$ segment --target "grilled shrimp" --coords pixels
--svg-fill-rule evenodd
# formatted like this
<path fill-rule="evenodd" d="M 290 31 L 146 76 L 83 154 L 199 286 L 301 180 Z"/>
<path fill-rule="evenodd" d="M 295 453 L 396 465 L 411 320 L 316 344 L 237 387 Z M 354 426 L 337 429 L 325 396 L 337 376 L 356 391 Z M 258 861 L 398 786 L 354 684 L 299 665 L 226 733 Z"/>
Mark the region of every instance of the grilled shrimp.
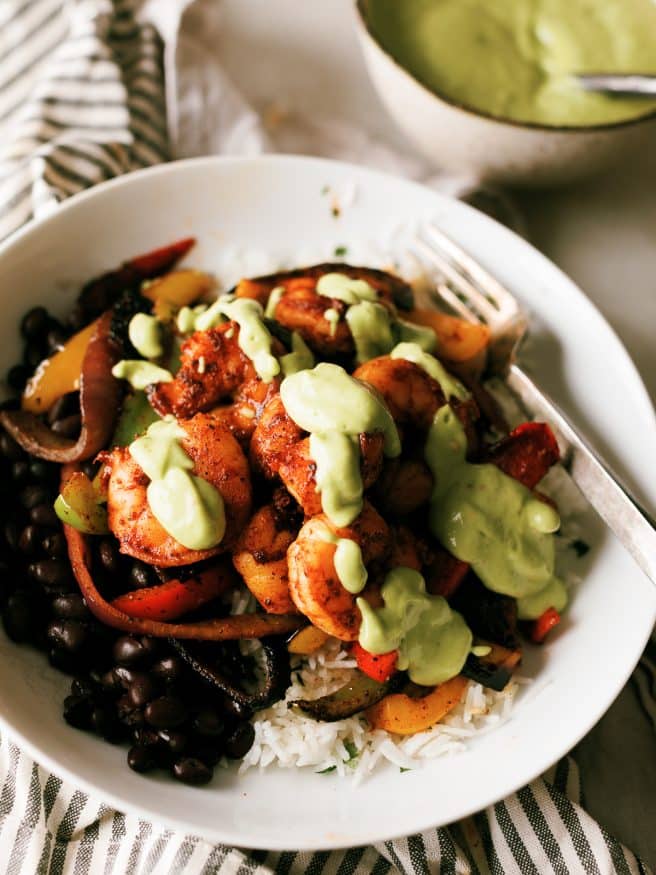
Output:
<path fill-rule="evenodd" d="M 422 368 L 413 362 L 400 358 L 392 358 L 386 355 L 372 359 L 359 366 L 354 372 L 352 376 L 369 384 L 380 393 L 397 425 L 411 431 L 427 432 L 438 409 L 448 402 L 439 384 Z M 453 398 L 449 402 L 465 430 L 470 448 L 474 446 L 476 439 L 474 425 L 480 414 L 475 399 L 471 397 L 463 402 Z"/>
<path fill-rule="evenodd" d="M 384 271 L 335 263 L 325 263 L 302 269 L 269 275 L 251 280 L 242 280 L 236 288 L 237 296 L 256 298 L 264 307 L 273 288 L 282 288 L 284 292 L 275 307 L 273 315 L 278 322 L 290 330 L 298 332 L 311 349 L 322 357 L 335 357 L 352 356 L 356 350 L 349 326 L 343 319 L 347 306 L 344 302 L 321 295 L 316 291 L 317 281 L 325 274 L 335 272 L 366 281 L 378 292 L 379 302 L 395 313 L 395 304 L 406 307 L 412 306 L 412 292 L 408 284 L 399 278 Z M 340 320 L 335 323 L 329 322 L 324 314 L 331 309 L 337 312 Z"/>
<path fill-rule="evenodd" d="M 336 528 L 325 515 L 319 514 L 307 520 L 287 552 L 290 594 L 297 608 L 317 627 L 343 641 L 357 641 L 362 616 L 356 602 L 356 596 L 347 591 L 340 581 L 334 566 L 335 545 L 325 536 L 351 539 L 360 546 L 365 567 L 374 562 L 383 562 L 390 552 L 390 531 L 385 521 L 366 500 L 362 512 L 350 526 L 343 528 Z M 380 599 L 376 585 L 368 584 L 361 595 L 366 598 Z"/>
<path fill-rule="evenodd" d="M 296 537 L 300 523 L 299 514 L 288 507 L 294 502 L 284 490 L 278 490 L 286 495 L 286 503 L 275 495 L 273 502 L 257 510 L 246 526 L 233 550 L 233 564 L 256 599 L 268 613 L 281 614 L 296 613 L 297 609 L 289 593 L 287 550 Z"/>
<path fill-rule="evenodd" d="M 259 400 L 260 405 L 269 394 L 277 391 L 279 380 L 274 380 L 256 392 L 254 387 L 261 382 L 251 361 L 238 345 L 240 327 L 236 322 L 230 321 L 209 330 L 195 332 L 182 344 L 180 369 L 172 381 L 155 385 L 149 389 L 149 400 L 154 409 L 161 415 L 172 414 L 179 419 L 186 419 L 199 412 L 208 411 L 220 402 L 237 398 L 238 403 L 251 409 L 254 413 L 252 427 L 254 427 L 257 404 L 253 406 L 252 401 L 258 394 L 263 395 Z M 272 348 L 274 355 L 283 354 L 285 350 L 274 337 Z M 248 422 L 241 422 L 242 427 L 248 431 Z M 251 387 L 244 397 L 245 386 Z"/>
<path fill-rule="evenodd" d="M 315 476 L 316 466 L 310 455 L 309 440 L 305 432 L 287 415 L 281 396 L 276 394 L 266 406 L 254 431 L 250 446 L 252 464 L 268 478 L 279 476 L 286 487 L 302 507 L 308 517 L 322 512 L 321 496 L 317 489 Z M 378 433 L 360 435 L 361 472 L 364 490 L 370 487 L 379 475 L 382 466 L 384 436 Z"/>
<path fill-rule="evenodd" d="M 172 567 L 194 563 L 229 549 L 248 519 L 251 505 L 251 484 L 248 463 L 240 446 L 230 431 L 206 414 L 198 414 L 192 418 L 178 423 L 187 435 L 181 441 L 182 447 L 194 462 L 193 473 L 210 483 L 220 492 L 225 505 L 226 531 L 220 544 L 208 550 L 193 550 L 184 546 L 166 532 L 149 507 L 146 490 L 150 480 L 126 448 L 116 448 L 102 457 L 108 490 L 107 504 L 109 528 L 119 541 L 121 552 L 150 564 L 162 567 Z"/>

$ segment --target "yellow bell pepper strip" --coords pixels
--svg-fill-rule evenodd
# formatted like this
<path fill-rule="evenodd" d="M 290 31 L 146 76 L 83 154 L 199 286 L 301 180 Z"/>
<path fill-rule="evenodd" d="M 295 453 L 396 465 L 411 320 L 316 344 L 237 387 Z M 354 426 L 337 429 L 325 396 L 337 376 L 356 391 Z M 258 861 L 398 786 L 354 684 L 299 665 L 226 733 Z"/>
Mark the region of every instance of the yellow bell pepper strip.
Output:
<path fill-rule="evenodd" d="M 326 633 L 314 626 L 309 625 L 297 631 L 288 642 L 287 647 L 288 651 L 293 654 L 304 655 L 308 655 L 315 652 L 326 643 L 330 636 Z"/>
<path fill-rule="evenodd" d="M 96 481 L 91 481 L 82 471 L 74 471 L 62 486 L 61 491 L 55 502 L 54 507 L 58 517 L 63 522 L 72 526 L 79 531 L 88 534 L 99 535 L 108 533 L 107 511 L 103 504 L 107 498 L 99 492 Z"/>
<path fill-rule="evenodd" d="M 382 729 L 400 735 L 410 735 L 428 729 L 441 720 L 460 702 L 468 683 L 467 679 L 459 675 L 437 686 L 423 698 L 414 698 L 402 693 L 392 693 L 366 710 L 365 715 L 372 729 Z"/>
<path fill-rule="evenodd" d="M 208 293 L 212 287 L 213 281 L 209 275 L 200 271 L 188 269 L 170 272 L 144 286 L 141 291 L 143 295 L 154 303 L 153 312 L 159 318 L 165 320 L 170 318 L 174 312 L 184 306 L 188 306 L 196 302 Z"/>
<path fill-rule="evenodd" d="M 45 460 L 62 463 L 86 460 L 96 455 L 108 442 L 112 434 L 122 392 L 120 382 L 113 377 L 112 369 L 120 357 L 118 348 L 110 336 L 112 313 L 108 310 L 97 322 L 85 351 L 80 371 L 80 408 L 82 424 L 80 435 L 77 440 L 64 437 L 55 433 L 31 411 L 25 410 L 1 411 L 0 422 L 21 447 L 29 453 Z"/>
<path fill-rule="evenodd" d="M 480 374 L 484 369 L 490 337 L 490 330 L 488 326 L 469 322 L 436 310 L 415 308 L 403 314 L 403 320 L 434 329 L 438 342 L 437 355 L 448 364 L 457 364 L 465 369 L 468 374 Z"/>
<path fill-rule="evenodd" d="M 45 413 L 61 396 L 78 389 L 83 360 L 90 340 L 97 328 L 99 320 L 95 320 L 68 340 L 62 349 L 41 363 L 32 378 L 28 381 L 21 400 L 22 409 L 37 414 Z"/>

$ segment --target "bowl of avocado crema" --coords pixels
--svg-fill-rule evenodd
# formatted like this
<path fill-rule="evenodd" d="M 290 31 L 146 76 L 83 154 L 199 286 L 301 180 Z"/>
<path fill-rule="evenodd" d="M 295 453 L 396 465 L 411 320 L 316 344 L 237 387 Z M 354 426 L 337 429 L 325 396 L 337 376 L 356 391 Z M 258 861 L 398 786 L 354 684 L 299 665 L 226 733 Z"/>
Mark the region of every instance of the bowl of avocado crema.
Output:
<path fill-rule="evenodd" d="M 392 117 L 425 156 L 443 170 L 474 175 L 485 180 L 527 185 L 561 184 L 603 169 L 635 149 L 637 144 L 656 144 L 656 97 L 593 93 L 583 89 L 575 75 L 589 73 L 635 73 L 656 75 L 656 0 L 357 0 L 358 33 L 370 75 Z"/>

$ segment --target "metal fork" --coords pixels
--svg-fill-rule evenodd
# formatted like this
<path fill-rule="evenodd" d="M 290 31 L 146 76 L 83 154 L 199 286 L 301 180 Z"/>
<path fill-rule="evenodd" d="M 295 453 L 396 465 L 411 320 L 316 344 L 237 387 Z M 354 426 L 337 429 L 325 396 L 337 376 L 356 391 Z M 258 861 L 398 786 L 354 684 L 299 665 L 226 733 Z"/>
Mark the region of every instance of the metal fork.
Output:
<path fill-rule="evenodd" d="M 431 267 L 436 281 L 435 294 L 447 307 L 466 320 L 486 324 L 491 328 L 490 365 L 494 373 L 501 375 L 528 413 L 549 423 L 559 443 L 563 463 L 582 493 L 632 556 L 652 582 L 656 584 L 656 521 L 639 504 L 608 466 L 581 436 L 557 406 L 515 362 L 516 351 L 527 330 L 527 320 L 514 296 L 495 278 L 459 246 L 434 225 L 427 225 L 411 244 L 411 249 L 420 260 Z"/>

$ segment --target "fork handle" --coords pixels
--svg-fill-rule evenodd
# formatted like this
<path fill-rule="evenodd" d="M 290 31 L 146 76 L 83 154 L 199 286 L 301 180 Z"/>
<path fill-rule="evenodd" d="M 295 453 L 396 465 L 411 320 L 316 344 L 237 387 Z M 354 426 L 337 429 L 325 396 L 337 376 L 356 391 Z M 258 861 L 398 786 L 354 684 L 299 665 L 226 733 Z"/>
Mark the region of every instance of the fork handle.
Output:
<path fill-rule="evenodd" d="M 552 426 L 561 448 L 563 464 L 582 493 L 632 556 L 651 581 L 656 584 L 656 521 L 635 499 L 586 442 L 582 439 L 556 404 L 536 386 L 530 377 L 513 363 L 507 376 L 507 385 L 519 398 L 530 413 L 546 420 Z"/>

